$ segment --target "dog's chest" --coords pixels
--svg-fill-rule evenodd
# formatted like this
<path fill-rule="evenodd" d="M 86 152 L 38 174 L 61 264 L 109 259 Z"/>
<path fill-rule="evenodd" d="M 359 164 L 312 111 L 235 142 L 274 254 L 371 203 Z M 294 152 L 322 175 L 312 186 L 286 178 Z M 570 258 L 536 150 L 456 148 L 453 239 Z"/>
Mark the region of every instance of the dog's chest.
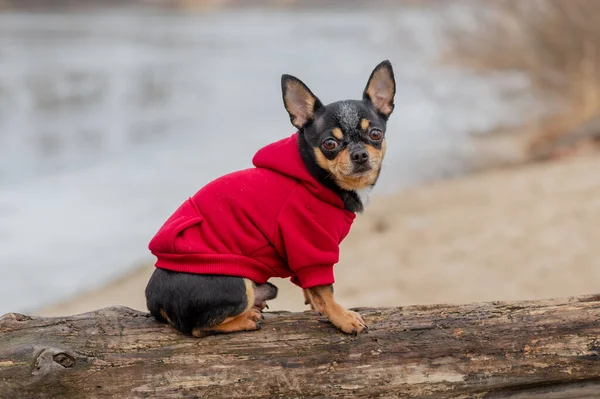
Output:
<path fill-rule="evenodd" d="M 354 190 L 357 195 L 363 206 L 364 207 L 366 207 L 370 200 L 370 196 L 372 191 L 372 186 L 367 188 L 362 189 L 358 190 Z"/>

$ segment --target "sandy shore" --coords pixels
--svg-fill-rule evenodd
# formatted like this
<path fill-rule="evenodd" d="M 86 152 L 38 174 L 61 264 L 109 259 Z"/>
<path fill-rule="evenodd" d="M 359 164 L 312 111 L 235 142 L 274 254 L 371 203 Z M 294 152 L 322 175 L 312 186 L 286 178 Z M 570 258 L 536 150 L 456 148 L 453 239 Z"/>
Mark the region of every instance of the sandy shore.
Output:
<path fill-rule="evenodd" d="M 336 296 L 344 306 L 387 306 L 436 303 L 452 303 L 494 300 L 527 299 L 597 293 L 600 289 L 600 158 L 586 157 L 507 170 L 498 170 L 403 190 L 394 195 L 374 198 L 364 215 L 358 217 L 350 234 L 343 244 L 340 263 L 336 267 Z M 83 312 L 110 305 L 123 305 L 145 311 L 144 287 L 154 267 L 147 265 L 109 285 L 40 311 L 39 315 L 63 315 Z M 271 310 L 304 310 L 302 293 L 288 281 L 273 279 L 280 289 L 280 296 L 270 304 Z"/>

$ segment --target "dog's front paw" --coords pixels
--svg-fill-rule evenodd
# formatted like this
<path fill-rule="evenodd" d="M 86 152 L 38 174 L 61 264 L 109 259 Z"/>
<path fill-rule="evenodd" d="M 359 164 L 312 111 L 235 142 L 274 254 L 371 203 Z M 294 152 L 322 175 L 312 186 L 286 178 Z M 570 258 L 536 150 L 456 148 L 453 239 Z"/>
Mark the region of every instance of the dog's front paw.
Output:
<path fill-rule="evenodd" d="M 368 329 L 366 324 L 360 315 L 356 312 L 340 308 L 330 316 L 330 321 L 343 332 L 350 334 L 352 333 L 357 334 Z"/>

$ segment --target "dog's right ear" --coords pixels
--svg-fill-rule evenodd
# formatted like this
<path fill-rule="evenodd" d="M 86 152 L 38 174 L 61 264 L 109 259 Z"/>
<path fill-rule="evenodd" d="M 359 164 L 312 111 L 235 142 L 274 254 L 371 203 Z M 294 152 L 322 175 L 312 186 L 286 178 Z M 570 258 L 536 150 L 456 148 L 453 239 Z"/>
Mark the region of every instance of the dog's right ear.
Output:
<path fill-rule="evenodd" d="M 313 120 L 316 111 L 323 106 L 320 101 L 302 81 L 295 77 L 290 75 L 284 74 L 281 78 L 282 93 L 284 105 L 289 115 L 292 125 L 299 129 L 305 126 L 309 121 Z"/>

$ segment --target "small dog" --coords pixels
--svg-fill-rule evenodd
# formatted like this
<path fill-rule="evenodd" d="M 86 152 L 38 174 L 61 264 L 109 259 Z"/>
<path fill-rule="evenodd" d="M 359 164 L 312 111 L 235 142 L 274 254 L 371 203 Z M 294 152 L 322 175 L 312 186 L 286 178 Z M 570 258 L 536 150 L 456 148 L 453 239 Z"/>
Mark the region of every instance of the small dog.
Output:
<path fill-rule="evenodd" d="M 344 333 L 358 333 L 368 328 L 359 314 L 345 309 L 333 299 L 333 266 L 339 261 L 339 245 L 346 236 L 357 213 L 362 212 L 369 192 L 378 180 L 386 149 L 385 132 L 388 119 L 394 109 L 395 81 L 391 63 L 386 60 L 377 65 L 370 75 L 361 100 L 346 100 L 324 105 L 302 81 L 290 75 L 282 75 L 281 81 L 284 104 L 296 132 L 291 136 L 263 147 L 254 155 L 252 168 L 231 173 L 210 182 L 180 206 L 150 241 L 149 249 L 157 257 L 156 268 L 145 290 L 148 309 L 157 320 L 168 323 L 183 333 L 199 337 L 209 334 L 260 329 L 266 301 L 276 298 L 277 288 L 266 281 L 272 277 L 291 277 L 291 281 L 303 289 L 306 304 L 324 315 Z"/>

